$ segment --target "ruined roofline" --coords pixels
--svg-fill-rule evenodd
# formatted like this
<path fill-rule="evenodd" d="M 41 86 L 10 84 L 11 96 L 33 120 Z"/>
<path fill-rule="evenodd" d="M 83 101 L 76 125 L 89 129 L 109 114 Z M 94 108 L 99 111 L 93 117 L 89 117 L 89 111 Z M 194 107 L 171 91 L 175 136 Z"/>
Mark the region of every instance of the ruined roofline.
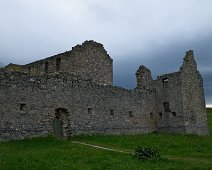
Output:
<path fill-rule="evenodd" d="M 144 65 L 140 65 L 135 74 L 137 76 L 139 76 L 141 74 L 147 74 L 147 73 L 151 75 L 151 79 L 154 81 L 157 81 L 159 79 L 175 75 L 180 74 L 181 71 L 179 70 L 180 71 L 175 71 L 171 73 L 166 73 L 161 75 L 157 75 L 156 79 L 153 79 L 151 74 L 151 70 L 145 66 Z"/>
<path fill-rule="evenodd" d="M 110 60 L 112 61 L 114 59 L 112 59 L 104 48 L 103 44 L 97 42 L 92 40 L 87 40 L 85 41 L 81 44 L 79 44 L 73 47 L 72 48 L 71 50 L 60 53 L 57 54 L 46 58 L 42 59 L 26 64 L 25 64 L 21 66 L 26 67 L 33 64 L 45 62 L 47 60 L 53 60 L 59 57 L 70 57 L 69 55 L 73 53 L 77 53 L 82 51 L 80 50 L 84 50 L 87 47 L 93 47 L 102 48 L 107 55 Z"/>
<path fill-rule="evenodd" d="M 174 71 L 176 72 L 161 74 L 163 75 L 158 75 L 156 79 L 153 80 L 155 81 L 162 78 L 167 77 L 168 77 L 181 74 L 181 71 Z"/>
<path fill-rule="evenodd" d="M 11 67 L 15 66 L 19 67 L 23 66 L 23 65 L 11 63 L 9 63 L 9 64 L 1 68 L 5 68 L 9 67 L 13 66 Z"/>
<path fill-rule="evenodd" d="M 5 66 L 5 68 L 9 67 L 10 66 L 14 67 L 13 66 L 18 68 L 19 67 L 26 67 L 33 64 L 46 61 L 47 60 L 54 59 L 58 57 L 66 57 L 67 54 L 72 53 L 79 52 L 84 49 L 82 48 L 87 48 L 87 46 L 91 46 L 100 47 L 104 49 L 105 50 L 102 44 L 96 42 L 92 40 L 90 40 L 82 43 L 82 45 L 77 45 L 74 47 L 73 47 L 71 51 L 67 51 L 63 53 L 58 54 L 44 59 L 36 61 L 32 63 L 27 64 L 22 66 L 23 65 L 19 65 L 10 63 L 9 65 Z M 155 81 L 161 78 L 163 78 L 167 76 L 172 76 L 178 74 L 180 74 L 182 71 L 182 65 L 179 70 L 179 71 L 174 72 L 170 73 L 166 73 L 161 75 L 158 75 L 156 79 L 153 79 L 153 81 Z M 136 74 L 136 76 L 144 71 L 150 72 L 151 75 L 151 71 L 148 68 L 143 65 L 141 65 L 137 71 Z M 188 52 L 187 50 L 184 58 L 184 62 L 185 61 L 187 57 L 191 57 L 192 60 L 196 60 L 194 58 L 193 50 L 189 50 Z M 18 71 L 17 69 L 14 71 Z M 71 54 L 70 57 L 72 57 Z M 109 54 L 108 56 L 110 57 Z M 69 57 L 68 55 L 67 57 Z"/>
<path fill-rule="evenodd" d="M 171 73 L 167 73 L 160 75 L 158 75 L 156 79 L 154 81 L 159 79 L 162 78 L 175 75 L 180 74 L 182 73 L 185 67 L 184 64 L 185 66 L 185 62 L 188 63 L 188 62 L 192 64 L 188 67 L 190 68 L 187 69 L 191 69 L 191 68 L 190 66 L 193 65 L 196 67 L 195 69 L 200 76 L 200 72 L 198 71 L 196 66 L 197 66 L 194 55 L 194 51 L 193 50 L 189 50 L 185 52 L 185 56 L 183 58 L 183 62 L 180 67 L 178 71 L 175 71 Z"/>

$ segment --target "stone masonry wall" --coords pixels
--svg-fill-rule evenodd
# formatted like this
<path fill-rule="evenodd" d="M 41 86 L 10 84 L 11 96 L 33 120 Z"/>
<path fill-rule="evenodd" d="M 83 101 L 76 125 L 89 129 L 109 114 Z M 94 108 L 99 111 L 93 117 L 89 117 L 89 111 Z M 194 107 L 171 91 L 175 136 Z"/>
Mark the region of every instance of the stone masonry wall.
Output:
<path fill-rule="evenodd" d="M 193 134 L 193 133 L 201 135 L 207 135 L 208 133 L 207 118 L 205 107 L 205 102 L 203 84 L 203 80 L 198 70 L 197 69 L 197 65 L 194 58 L 193 51 L 189 50 L 185 55 L 183 64 L 181 68 L 182 89 L 183 99 L 183 110 L 185 122 L 185 129 L 187 134 Z"/>
<path fill-rule="evenodd" d="M 135 88 L 141 91 L 147 90 L 151 90 L 152 89 L 153 81 L 151 74 L 151 71 L 149 69 L 142 65 L 143 66 L 140 66 L 136 73 L 137 83 L 137 87 Z"/>
<path fill-rule="evenodd" d="M 1 97 L 0 104 L 0 136 L 1 140 L 20 139 L 27 137 L 38 136 L 45 136 L 50 133 L 54 133 L 53 123 L 55 118 L 55 113 L 57 109 L 62 108 L 67 110 L 67 114 L 62 117 L 67 120 L 63 120 L 64 135 L 65 137 L 76 134 L 106 133 L 113 134 L 127 134 L 148 133 L 154 131 L 155 129 L 153 120 L 150 114 L 154 112 L 154 94 L 150 92 L 141 93 L 135 90 L 128 90 L 118 87 L 99 85 L 94 83 L 89 80 L 82 79 L 78 76 L 73 75 L 69 73 L 58 73 L 42 76 L 38 75 L 36 76 L 15 72 L 6 72 L 1 69 L 0 90 Z"/>
<path fill-rule="evenodd" d="M 157 126 L 158 130 L 163 132 L 180 133 L 185 133 L 184 118 L 183 112 L 182 89 L 182 85 L 180 72 L 176 72 L 176 73 L 167 74 L 160 76 L 154 81 L 154 85 L 156 90 L 156 102 L 157 118 L 156 116 L 157 122 Z"/>
<path fill-rule="evenodd" d="M 197 65 L 192 50 L 186 52 L 183 64 L 179 71 L 177 72 L 160 76 L 154 81 L 154 85 L 156 90 L 156 102 L 157 122 L 157 126 L 156 126 L 159 131 L 175 133 L 182 133 L 191 134 L 206 135 L 208 134 L 207 123 L 207 117 L 205 107 L 205 102 L 203 85 L 203 81 L 201 76 L 197 69 Z"/>
<path fill-rule="evenodd" d="M 94 42 L 95 41 L 85 41 L 82 45 L 78 45 L 72 48 L 72 50 L 38 61 L 25 65 L 22 67 L 22 71 L 26 73 L 29 73 L 33 75 L 40 74 L 47 74 L 61 71 L 66 72 L 74 73 L 81 76 L 82 77 L 91 79 L 94 82 L 104 85 L 104 84 L 108 85 L 112 85 L 113 81 L 113 62 L 109 55 L 107 53 L 102 44 Z"/>
<path fill-rule="evenodd" d="M 140 66 L 136 73 L 137 81 L 137 87 L 133 90 L 128 90 L 120 87 L 112 86 L 112 60 L 107 53 L 101 44 L 91 41 L 86 41 L 81 45 L 77 45 L 70 51 L 23 66 L 11 64 L 0 70 L 0 140 L 22 139 L 27 137 L 44 136 L 51 134 L 65 138 L 72 135 L 81 134 L 137 134 L 155 132 L 153 131 L 176 133 L 206 135 L 208 134 L 203 85 L 203 80 L 197 69 L 197 67 L 192 51 L 187 52 L 181 69 L 177 72 L 166 74 L 159 76 L 153 81 L 150 70 L 144 66 Z"/>

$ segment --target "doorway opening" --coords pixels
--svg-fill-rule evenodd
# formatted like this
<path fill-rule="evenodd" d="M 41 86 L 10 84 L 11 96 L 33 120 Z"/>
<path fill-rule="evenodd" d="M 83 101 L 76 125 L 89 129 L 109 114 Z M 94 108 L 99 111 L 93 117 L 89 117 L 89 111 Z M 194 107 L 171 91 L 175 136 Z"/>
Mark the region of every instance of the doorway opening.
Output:
<path fill-rule="evenodd" d="M 67 110 L 68 109 L 62 108 L 59 108 L 55 109 L 54 128 L 53 126 L 54 130 L 54 133 L 56 137 L 60 139 L 65 138 L 67 138 L 70 134 L 69 124 L 69 120 L 68 118 L 69 114 Z"/>

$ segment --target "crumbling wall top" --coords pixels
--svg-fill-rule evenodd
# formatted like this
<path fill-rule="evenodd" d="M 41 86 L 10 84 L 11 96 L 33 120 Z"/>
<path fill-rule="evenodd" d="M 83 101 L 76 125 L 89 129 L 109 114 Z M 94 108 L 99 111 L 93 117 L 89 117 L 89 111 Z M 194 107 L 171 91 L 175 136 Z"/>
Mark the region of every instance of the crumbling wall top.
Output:
<path fill-rule="evenodd" d="M 190 51 L 187 51 L 185 56 L 183 60 L 184 60 L 182 66 L 181 65 L 180 71 L 182 71 L 184 73 L 189 73 L 189 74 L 198 72 L 197 68 L 197 64 L 195 60 L 193 50 L 188 50 Z"/>
<path fill-rule="evenodd" d="M 149 90 L 151 87 L 153 80 L 151 75 L 151 71 L 143 65 L 141 65 L 137 71 L 136 74 L 137 81 L 137 85 L 136 89 L 143 90 Z"/>
<path fill-rule="evenodd" d="M 112 61 L 112 59 L 108 54 L 106 50 L 105 50 L 103 45 L 100 43 L 98 43 L 92 40 L 87 40 L 85 41 L 81 44 L 79 44 L 73 47 L 72 48 L 71 50 L 51 56 L 44 59 L 39 60 L 29 63 L 25 65 L 22 66 L 27 67 L 30 65 L 32 65 L 38 63 L 42 63 L 48 60 L 54 60 L 59 57 L 63 57 L 61 58 L 67 57 L 71 57 L 72 55 L 72 54 L 76 53 L 80 53 L 84 50 L 87 49 L 98 48 L 98 50 L 102 50 L 105 54 L 106 53 L 108 58 Z"/>

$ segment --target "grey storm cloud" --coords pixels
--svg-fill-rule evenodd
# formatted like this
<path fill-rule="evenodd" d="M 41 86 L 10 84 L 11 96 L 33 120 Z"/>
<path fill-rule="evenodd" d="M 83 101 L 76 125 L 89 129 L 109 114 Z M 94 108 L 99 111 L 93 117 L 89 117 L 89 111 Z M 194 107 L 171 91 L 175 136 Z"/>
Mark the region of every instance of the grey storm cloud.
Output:
<path fill-rule="evenodd" d="M 0 63 L 7 64 L 11 62 L 13 63 L 24 64 L 68 50 L 73 46 L 86 40 L 92 39 L 103 44 L 110 55 L 114 60 L 114 80 L 115 84 L 128 88 L 134 88 L 136 83 L 134 73 L 140 64 L 144 64 L 152 70 L 152 74 L 154 78 L 158 75 L 178 70 L 182 63 L 182 59 L 186 50 L 192 49 L 194 50 L 199 69 L 202 74 L 205 81 L 205 90 L 207 103 L 212 104 L 211 84 L 212 62 L 212 50 L 211 46 L 212 42 L 212 9 L 212 0 L 180 0 L 176 1 L 164 0 L 90 0 L 44 0 L 40 1 L 36 0 L 0 0 L 0 21 L 1 25 L 0 30 Z"/>
<path fill-rule="evenodd" d="M 123 60 L 114 60 L 114 76 L 115 84 L 129 88 L 134 88 L 136 85 L 135 73 L 139 65 L 145 65 L 151 70 L 153 79 L 154 79 L 159 75 L 177 71 L 179 70 L 183 62 L 183 57 L 185 56 L 185 52 L 190 49 L 194 50 L 194 54 L 198 65 L 198 69 L 203 77 L 205 90 L 206 100 L 208 104 L 212 104 L 212 51 L 210 47 L 212 43 L 212 35 L 210 39 L 207 36 L 207 40 L 203 39 L 199 39 L 195 41 L 185 43 L 184 41 L 175 42 L 167 47 L 162 49 L 156 49 L 151 52 L 144 57 L 139 57 L 139 54 L 132 54 L 137 59 L 133 60 L 129 60 L 125 58 L 130 58 L 130 56 L 125 56 Z"/>

